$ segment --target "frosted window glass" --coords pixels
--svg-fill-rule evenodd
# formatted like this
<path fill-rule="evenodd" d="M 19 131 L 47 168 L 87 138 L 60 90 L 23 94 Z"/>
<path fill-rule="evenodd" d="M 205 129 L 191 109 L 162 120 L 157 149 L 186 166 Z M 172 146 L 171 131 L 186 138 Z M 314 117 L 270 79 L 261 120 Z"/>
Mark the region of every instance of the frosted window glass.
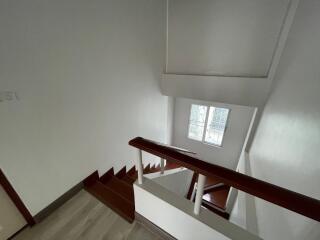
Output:
<path fill-rule="evenodd" d="M 207 106 L 198 105 L 194 105 L 194 103 L 191 107 L 191 110 L 189 122 L 189 126 L 188 137 L 195 140 L 202 141 L 205 124 L 207 111 Z"/>
<path fill-rule="evenodd" d="M 210 107 L 209 111 L 208 122 L 206 128 L 205 138 L 205 142 L 216 145 L 221 146 L 222 144 L 223 139 L 226 127 L 229 111 L 229 109 L 223 108 Z"/>

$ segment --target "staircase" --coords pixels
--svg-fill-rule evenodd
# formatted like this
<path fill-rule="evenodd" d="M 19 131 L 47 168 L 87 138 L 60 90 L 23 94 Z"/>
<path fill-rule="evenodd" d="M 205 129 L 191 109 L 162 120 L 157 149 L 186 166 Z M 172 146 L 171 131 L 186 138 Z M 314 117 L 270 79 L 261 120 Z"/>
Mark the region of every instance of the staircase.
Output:
<path fill-rule="evenodd" d="M 131 223 L 134 221 L 135 215 L 134 197 L 133 184 L 137 179 L 138 175 L 134 166 L 128 172 L 125 166 L 115 174 L 113 168 L 107 171 L 100 179 L 97 171 L 85 180 L 84 183 L 85 189 L 103 203 L 109 207 L 129 222 Z M 146 174 L 160 172 L 162 167 L 158 164 L 151 166 L 149 164 L 144 167 L 143 173 Z M 175 164 L 169 164 L 169 163 L 165 166 L 164 170 L 168 170 L 181 167 Z"/>
<path fill-rule="evenodd" d="M 220 181 L 221 180 L 211 177 L 207 177 L 204 189 L 204 193 L 202 199 L 202 206 L 228 220 L 230 216 L 230 215 L 226 210 L 227 201 L 230 189 L 231 188 Z M 198 175 L 199 174 L 194 173 L 193 177 L 187 197 L 188 200 L 194 201 L 194 194 L 191 193 L 195 190 L 195 185 Z"/>

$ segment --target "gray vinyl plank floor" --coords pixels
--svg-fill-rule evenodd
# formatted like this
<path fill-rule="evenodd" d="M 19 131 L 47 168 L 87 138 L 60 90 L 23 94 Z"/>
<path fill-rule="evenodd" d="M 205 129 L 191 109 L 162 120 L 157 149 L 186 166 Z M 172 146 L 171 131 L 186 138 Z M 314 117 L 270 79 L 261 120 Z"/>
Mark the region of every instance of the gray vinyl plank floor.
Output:
<path fill-rule="evenodd" d="M 16 240 L 154 240 L 162 240 L 143 226 L 136 222 L 131 224 L 126 221 L 84 190 L 82 190 L 76 195 L 43 221 L 31 228 L 26 228 L 13 239 Z"/>

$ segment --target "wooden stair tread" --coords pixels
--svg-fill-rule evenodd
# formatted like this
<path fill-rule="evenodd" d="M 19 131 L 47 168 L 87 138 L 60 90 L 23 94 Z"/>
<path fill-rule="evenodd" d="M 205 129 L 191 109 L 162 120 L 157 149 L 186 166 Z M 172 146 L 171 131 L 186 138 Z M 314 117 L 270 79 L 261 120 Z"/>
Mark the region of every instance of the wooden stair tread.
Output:
<path fill-rule="evenodd" d="M 136 181 L 137 177 L 135 177 L 126 175 L 122 178 L 120 179 L 122 180 L 128 183 L 128 184 L 132 184 Z"/>
<path fill-rule="evenodd" d="M 225 219 L 229 219 L 229 213 L 226 212 L 226 204 L 230 188 L 229 186 L 225 185 L 212 189 L 210 192 L 204 194 L 202 200 L 202 206 L 203 206 L 209 210 L 225 218 Z M 197 181 L 198 177 L 198 174 L 194 172 L 193 176 L 189 189 L 187 196 L 187 200 L 188 198 L 190 200 L 194 186 L 194 185 Z M 221 183 L 221 181 L 217 179 L 209 177 L 207 177 L 206 180 L 205 187 L 207 187 Z"/>
<path fill-rule="evenodd" d="M 179 168 L 182 167 L 180 165 L 167 161 L 166 164 L 165 169 L 167 170 Z"/>
<path fill-rule="evenodd" d="M 161 170 L 162 169 L 158 166 L 155 167 L 154 165 L 153 169 L 152 167 L 147 174 L 152 173 L 160 172 Z"/>
<path fill-rule="evenodd" d="M 126 175 L 130 177 L 136 177 L 137 175 L 137 171 L 131 171 L 126 174 Z"/>
<path fill-rule="evenodd" d="M 206 177 L 205 187 L 206 187 L 218 184 L 218 183 L 222 183 L 220 179 L 216 178 L 208 177 Z"/>
<path fill-rule="evenodd" d="M 225 186 L 221 187 L 218 188 L 209 193 L 204 194 L 202 199 L 219 208 L 225 210 L 226 206 L 226 204 L 230 188 L 231 187 Z"/>
<path fill-rule="evenodd" d="M 128 175 L 125 175 L 135 180 L 138 178 L 138 172 L 136 172 L 130 175 L 126 174 Z"/>
<path fill-rule="evenodd" d="M 99 200 L 109 207 L 129 222 L 132 223 L 134 220 L 134 216 L 135 208 L 133 202 L 131 202 L 124 198 L 109 187 L 98 181 L 97 182 L 93 184 L 88 187 L 85 189 L 89 192 Z"/>
<path fill-rule="evenodd" d="M 113 191 L 118 193 L 118 194 L 122 196 L 126 199 L 133 203 L 134 201 L 134 197 L 133 186 L 130 184 L 116 177 L 113 177 L 108 180 L 109 181 L 102 183 L 106 186 L 112 189 L 113 189 Z"/>
<path fill-rule="evenodd" d="M 205 201 L 203 201 L 202 204 L 202 206 L 214 213 L 228 220 L 229 220 L 230 215 L 228 215 L 230 214 L 224 211 L 226 210 L 221 210 L 216 208 L 212 206 L 211 205 L 211 204 Z"/>

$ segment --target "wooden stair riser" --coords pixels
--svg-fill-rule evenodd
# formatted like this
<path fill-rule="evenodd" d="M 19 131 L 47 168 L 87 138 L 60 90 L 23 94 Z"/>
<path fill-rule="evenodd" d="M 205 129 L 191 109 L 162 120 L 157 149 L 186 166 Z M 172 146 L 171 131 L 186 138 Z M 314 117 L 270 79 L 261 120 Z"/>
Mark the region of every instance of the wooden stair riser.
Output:
<path fill-rule="evenodd" d="M 104 185 L 108 187 L 129 201 L 133 203 L 134 201 L 134 194 L 132 185 L 131 185 L 126 182 L 119 179 L 115 177 L 111 178 L 110 178 L 108 182 L 104 183 Z"/>
<path fill-rule="evenodd" d="M 120 178 L 126 175 L 126 166 L 124 166 L 121 170 L 120 169 L 116 175 L 116 177 Z"/>
<path fill-rule="evenodd" d="M 127 173 L 127 175 L 130 175 L 136 172 L 136 169 L 134 165 Z"/>
<path fill-rule="evenodd" d="M 89 192 L 106 205 L 116 212 L 125 219 L 129 222 L 132 223 L 134 220 L 134 213 L 135 211 L 134 204 L 115 192 L 110 188 L 106 186 L 102 183 L 100 182 L 96 182 L 96 183 L 85 189 Z"/>
<path fill-rule="evenodd" d="M 111 169 L 107 171 L 104 175 L 100 177 L 100 181 L 104 183 L 105 182 L 107 182 L 110 178 L 114 176 L 114 170 L 112 167 Z"/>

